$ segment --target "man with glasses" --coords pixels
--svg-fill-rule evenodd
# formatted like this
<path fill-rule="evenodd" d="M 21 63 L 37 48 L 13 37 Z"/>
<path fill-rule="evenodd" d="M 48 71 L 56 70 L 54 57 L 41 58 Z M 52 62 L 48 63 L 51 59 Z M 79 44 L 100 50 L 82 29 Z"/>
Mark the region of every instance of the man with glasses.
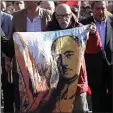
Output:
<path fill-rule="evenodd" d="M 64 4 L 61 4 L 57 6 L 54 13 L 53 14 L 52 21 L 48 23 L 48 24 L 45 29 L 45 31 L 53 31 L 66 29 L 73 28 L 81 26 L 81 25 L 77 20 L 75 16 L 72 12 L 70 7 L 68 5 Z M 80 76 L 77 87 L 76 100 L 73 107 L 74 109 L 73 108 L 73 113 L 87 113 L 88 111 L 88 106 L 86 97 L 86 93 L 88 89 L 87 76 L 85 64 L 85 61 L 83 61 L 80 72 Z M 95 29 L 94 29 L 89 32 L 93 34 L 89 37 L 88 43 L 90 47 L 91 48 L 87 49 L 88 51 L 93 52 L 97 52 L 100 48 L 100 44 L 98 38 L 99 40 L 97 32 L 95 32 Z M 48 105 L 47 109 L 49 109 L 49 106 L 51 110 L 51 106 Z M 97 40 L 99 45 L 96 45 L 97 43 L 96 44 Z M 92 42 L 89 40 L 92 40 L 93 38 L 93 41 Z M 45 108 L 44 110 L 47 112 Z M 95 39 L 94 37 L 95 35 Z M 93 42 L 93 45 L 92 43 Z"/>
<path fill-rule="evenodd" d="M 62 11 L 58 9 L 56 9 L 57 14 L 56 12 L 55 15 L 55 16 L 58 22 L 60 27 L 62 28 L 60 29 L 64 29 L 68 27 L 70 23 L 70 21 L 72 17 L 72 11 L 71 13 L 69 9 L 67 9 L 67 14 L 66 12 L 65 14 L 66 10 L 62 10 Z M 68 8 L 70 8 L 69 6 Z"/>

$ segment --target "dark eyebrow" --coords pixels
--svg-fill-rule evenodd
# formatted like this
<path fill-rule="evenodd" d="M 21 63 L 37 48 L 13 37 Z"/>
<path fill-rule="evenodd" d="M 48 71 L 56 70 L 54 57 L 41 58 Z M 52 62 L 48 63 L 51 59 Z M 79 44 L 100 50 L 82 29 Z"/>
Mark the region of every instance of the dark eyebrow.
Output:
<path fill-rule="evenodd" d="M 74 51 L 69 50 L 64 53 L 65 54 L 70 53 L 74 53 Z"/>

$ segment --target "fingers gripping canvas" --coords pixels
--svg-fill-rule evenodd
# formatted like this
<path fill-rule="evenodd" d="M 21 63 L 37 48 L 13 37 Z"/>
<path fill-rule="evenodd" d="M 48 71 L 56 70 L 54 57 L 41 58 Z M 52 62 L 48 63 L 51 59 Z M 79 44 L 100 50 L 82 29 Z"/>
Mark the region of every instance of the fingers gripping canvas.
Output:
<path fill-rule="evenodd" d="M 39 113 L 40 112 L 42 113 L 44 110 L 50 112 L 71 112 L 73 103 L 75 101 L 76 97 L 76 92 L 79 75 L 83 58 L 87 40 L 88 34 L 88 29 L 87 31 L 88 26 L 82 26 L 84 27 L 73 28 L 73 29 L 54 31 L 46 32 L 16 32 L 13 37 L 15 48 L 15 52 L 17 63 L 19 67 L 18 71 L 19 77 L 19 89 L 21 101 L 21 112 L 35 112 Z"/>

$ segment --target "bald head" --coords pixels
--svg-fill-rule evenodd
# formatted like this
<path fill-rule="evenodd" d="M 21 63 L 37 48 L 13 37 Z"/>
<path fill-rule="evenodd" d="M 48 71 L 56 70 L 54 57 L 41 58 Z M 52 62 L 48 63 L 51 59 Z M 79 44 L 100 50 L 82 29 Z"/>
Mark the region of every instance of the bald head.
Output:
<path fill-rule="evenodd" d="M 70 23 L 71 23 L 72 13 L 70 6 L 69 6 L 65 4 L 61 4 L 57 6 L 55 10 L 55 15 L 59 25 L 62 29 L 67 29 L 65 28 L 69 27 Z"/>
<path fill-rule="evenodd" d="M 61 4 L 57 6 L 55 10 L 55 11 L 58 15 L 61 14 L 70 14 L 71 13 L 71 9 L 70 6 L 69 6 L 66 4 Z"/>
<path fill-rule="evenodd" d="M 40 3 L 40 7 L 46 9 L 50 10 L 54 12 L 55 8 L 55 3 L 52 1 L 43 1 Z"/>

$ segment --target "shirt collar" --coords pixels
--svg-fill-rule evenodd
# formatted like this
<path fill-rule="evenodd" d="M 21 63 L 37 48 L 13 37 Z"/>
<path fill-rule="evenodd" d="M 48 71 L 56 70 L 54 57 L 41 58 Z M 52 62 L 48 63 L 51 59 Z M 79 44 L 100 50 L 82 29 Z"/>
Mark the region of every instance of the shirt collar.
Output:
<path fill-rule="evenodd" d="M 41 17 L 39 16 L 35 16 L 37 17 L 33 18 L 33 22 L 39 19 Z M 31 22 L 31 21 L 27 15 L 27 21 Z"/>
<path fill-rule="evenodd" d="M 98 21 L 93 17 L 95 23 L 101 23 L 99 24 L 103 23 L 106 23 L 106 19 L 102 21 Z"/>

